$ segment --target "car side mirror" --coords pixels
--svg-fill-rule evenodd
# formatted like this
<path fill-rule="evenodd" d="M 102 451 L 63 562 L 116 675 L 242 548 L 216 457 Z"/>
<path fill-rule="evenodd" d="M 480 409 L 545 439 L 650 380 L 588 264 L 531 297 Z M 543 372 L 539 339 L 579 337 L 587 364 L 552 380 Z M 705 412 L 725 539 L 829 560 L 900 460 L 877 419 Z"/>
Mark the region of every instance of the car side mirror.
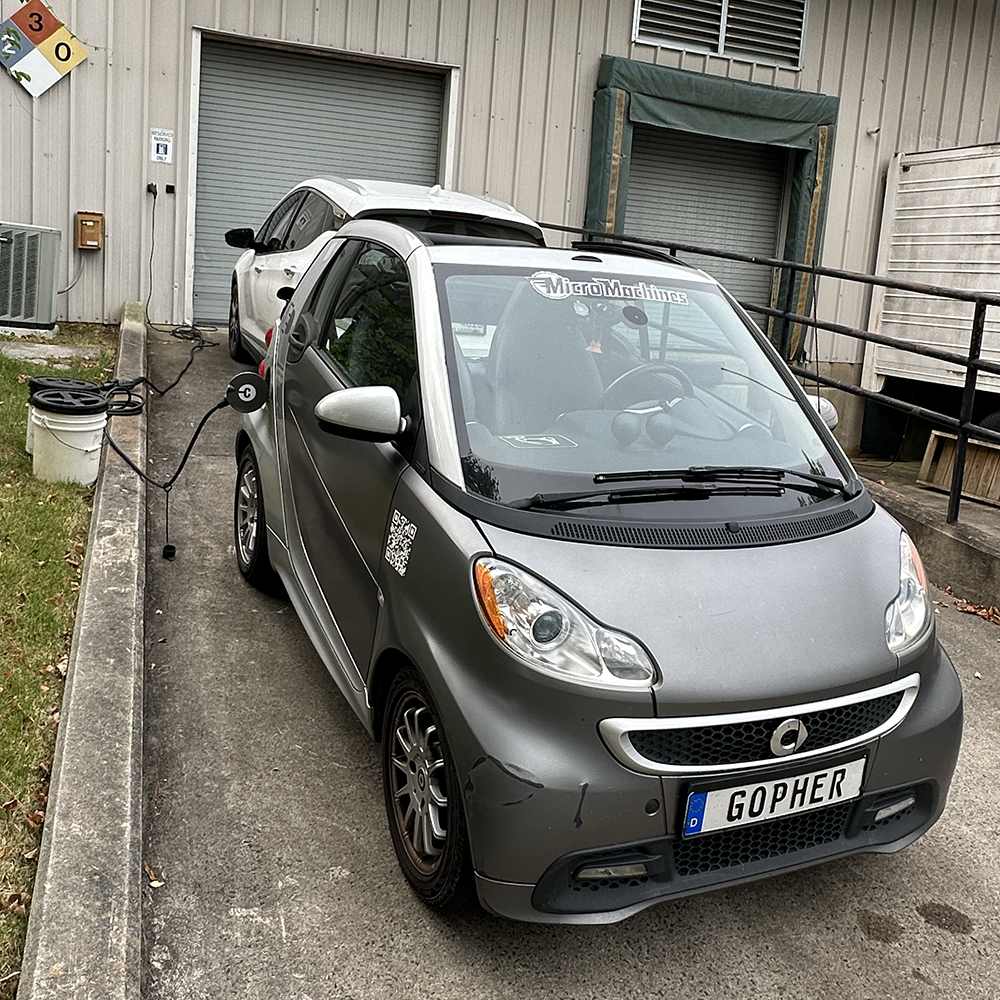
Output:
<path fill-rule="evenodd" d="M 390 441 L 405 429 L 405 421 L 401 416 L 401 408 L 399 398 L 395 390 L 387 386 L 366 386 L 339 390 L 325 396 L 314 406 L 314 413 L 324 430 L 346 437 L 367 441 L 382 442 Z"/>
<path fill-rule="evenodd" d="M 225 234 L 225 241 L 229 246 L 242 249 L 246 249 L 254 246 L 254 230 L 247 228 L 237 228 L 229 230 Z"/>
<path fill-rule="evenodd" d="M 282 286 L 276 291 L 276 296 L 279 300 L 286 301 L 290 300 L 293 295 L 295 290 L 293 286 Z"/>

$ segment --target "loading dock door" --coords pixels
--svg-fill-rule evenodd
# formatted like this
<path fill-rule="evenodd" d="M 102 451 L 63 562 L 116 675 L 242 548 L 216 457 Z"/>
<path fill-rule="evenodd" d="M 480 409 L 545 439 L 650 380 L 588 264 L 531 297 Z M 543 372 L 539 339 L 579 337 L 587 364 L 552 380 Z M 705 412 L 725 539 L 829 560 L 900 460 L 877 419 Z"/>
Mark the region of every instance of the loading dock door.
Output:
<path fill-rule="evenodd" d="M 787 156 L 787 152 L 780 148 L 637 124 L 634 128 L 624 233 L 770 257 L 778 256 Z M 716 276 L 737 299 L 767 305 L 771 297 L 772 271 L 761 266 L 684 253 L 680 257 Z"/>
<path fill-rule="evenodd" d="M 445 79 L 440 74 L 279 49 L 230 43 L 206 38 L 202 45 L 198 131 L 194 279 L 194 314 L 197 321 L 225 321 L 228 313 L 232 267 L 240 253 L 224 244 L 226 230 L 244 225 L 257 229 L 284 193 L 296 183 L 312 176 L 331 175 L 433 184 L 438 182 Z"/>

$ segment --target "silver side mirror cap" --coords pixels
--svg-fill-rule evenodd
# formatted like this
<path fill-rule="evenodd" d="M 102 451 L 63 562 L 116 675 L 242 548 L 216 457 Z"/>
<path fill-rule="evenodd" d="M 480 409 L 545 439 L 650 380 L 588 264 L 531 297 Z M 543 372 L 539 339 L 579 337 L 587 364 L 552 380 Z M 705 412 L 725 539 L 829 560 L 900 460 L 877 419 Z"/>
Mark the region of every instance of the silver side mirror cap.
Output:
<path fill-rule="evenodd" d="M 371 441 L 390 441 L 405 429 L 405 421 L 401 416 L 401 408 L 399 398 L 395 390 L 386 386 L 366 386 L 344 389 L 328 394 L 318 401 L 314 408 L 314 414 L 325 430 L 348 437 Z"/>
<path fill-rule="evenodd" d="M 809 402 L 818 413 L 820 417 L 831 431 L 835 430 L 839 422 L 839 415 L 835 406 L 829 399 L 812 394 L 807 393 Z"/>

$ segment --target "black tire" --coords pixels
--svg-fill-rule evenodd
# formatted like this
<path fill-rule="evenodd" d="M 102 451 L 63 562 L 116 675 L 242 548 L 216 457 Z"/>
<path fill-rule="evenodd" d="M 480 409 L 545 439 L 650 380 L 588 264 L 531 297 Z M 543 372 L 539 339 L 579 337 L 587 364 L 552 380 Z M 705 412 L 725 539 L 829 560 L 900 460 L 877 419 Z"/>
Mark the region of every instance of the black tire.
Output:
<path fill-rule="evenodd" d="M 238 286 L 235 277 L 232 281 L 228 328 L 228 341 L 229 353 L 233 360 L 242 363 L 252 363 L 251 358 L 243 343 L 241 331 L 238 295 Z"/>
<path fill-rule="evenodd" d="M 234 502 L 234 539 L 237 565 L 244 578 L 255 588 L 268 593 L 275 593 L 279 588 L 278 577 L 271 565 L 268 552 L 266 520 L 257 461 L 252 448 L 248 445 L 242 452 L 238 462 Z"/>
<path fill-rule="evenodd" d="M 423 903 L 439 911 L 452 912 L 462 909 L 474 898 L 472 870 L 460 785 L 438 712 L 415 669 L 405 668 L 395 677 L 390 689 L 382 726 L 382 763 L 385 806 L 393 844 L 404 875 Z"/>
<path fill-rule="evenodd" d="M 1000 411 L 995 411 L 977 422 L 979 425 L 988 430 L 996 431 L 1000 432 Z"/>

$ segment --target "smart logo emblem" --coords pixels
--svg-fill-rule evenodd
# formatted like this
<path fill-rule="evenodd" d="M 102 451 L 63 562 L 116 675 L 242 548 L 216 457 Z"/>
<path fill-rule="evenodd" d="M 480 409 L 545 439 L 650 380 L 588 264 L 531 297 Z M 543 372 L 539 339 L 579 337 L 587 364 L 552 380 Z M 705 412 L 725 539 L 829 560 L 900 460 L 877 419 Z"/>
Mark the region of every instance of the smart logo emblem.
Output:
<path fill-rule="evenodd" d="M 802 721 L 796 718 L 791 718 L 781 723 L 775 730 L 770 741 L 770 750 L 777 756 L 782 756 L 790 754 L 801 748 L 808 736 L 808 730 Z"/>

